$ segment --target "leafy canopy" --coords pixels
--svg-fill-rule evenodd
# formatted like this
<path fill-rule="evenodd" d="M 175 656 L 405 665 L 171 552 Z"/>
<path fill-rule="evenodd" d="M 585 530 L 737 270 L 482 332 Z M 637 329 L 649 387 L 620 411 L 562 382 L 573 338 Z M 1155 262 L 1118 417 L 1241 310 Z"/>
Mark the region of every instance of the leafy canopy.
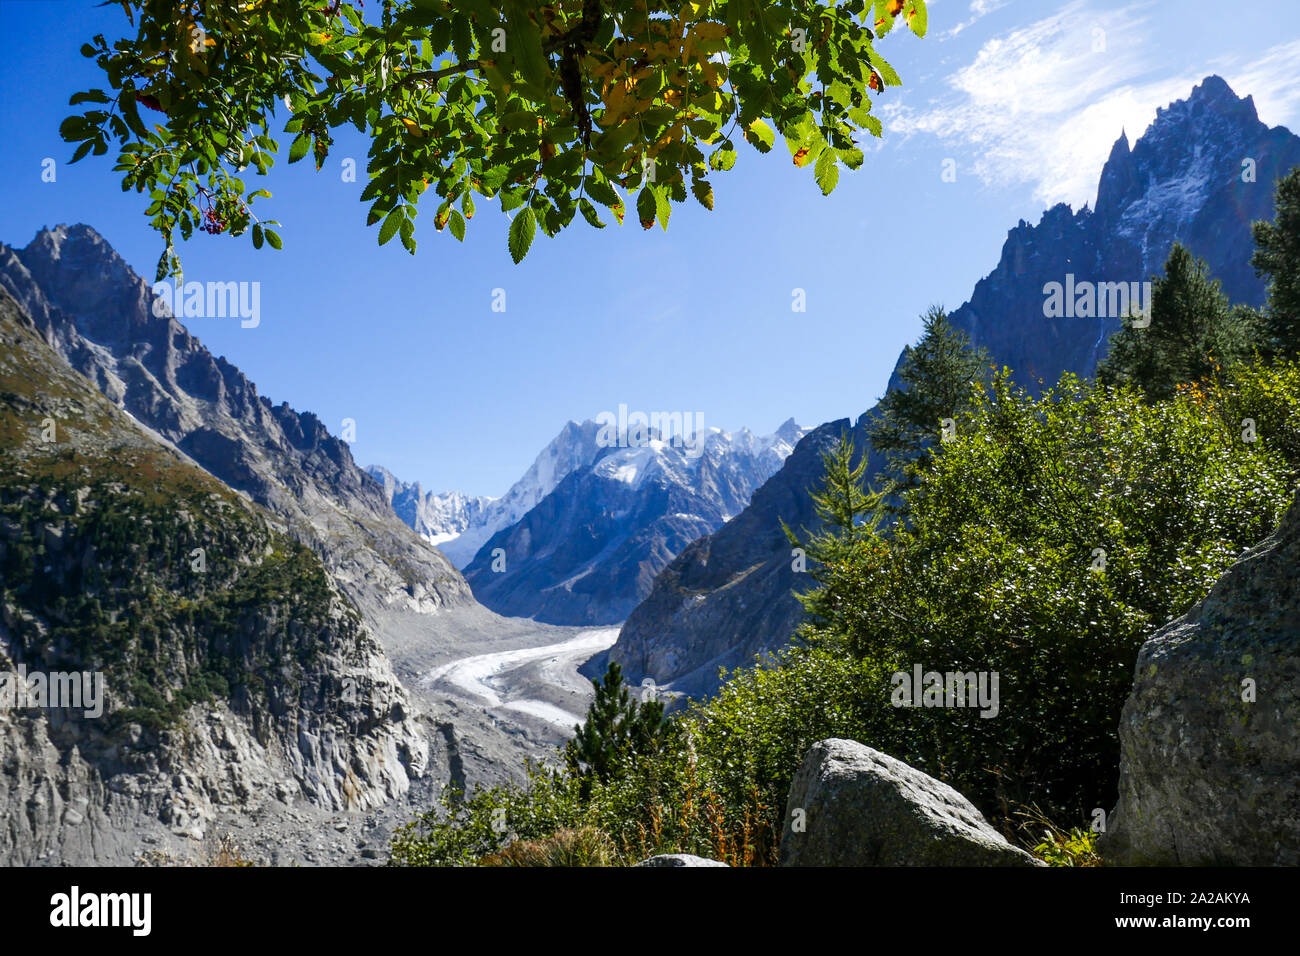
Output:
<path fill-rule="evenodd" d="M 902 80 L 872 45 L 902 18 L 916 35 L 925 35 L 925 0 L 384 0 L 378 18 L 343 0 L 119 0 L 135 32 L 111 43 L 101 34 L 81 48 L 105 73 L 108 87 L 75 94 L 70 102 L 87 108 L 64 121 L 60 133 L 76 146 L 74 161 L 118 143 L 123 188 L 149 194 L 151 222 L 167 241 L 157 278 L 180 273 L 173 234 L 251 232 L 253 244 L 280 247 L 280 236 L 249 209 L 267 190 L 248 192 L 239 174 L 250 168 L 265 175 L 276 159 L 273 118 L 285 109 L 290 163 L 310 156 L 322 169 L 338 128 L 349 124 L 370 138 L 369 182 L 362 195 L 382 245 L 397 235 L 412 254 L 418 202 L 431 186 L 437 198 L 433 224 L 462 240 L 480 195 L 513 215 L 507 245 L 516 263 L 526 255 L 538 227 L 553 237 L 579 214 L 595 228 L 605 228 L 598 206 L 623 222 L 626 190 L 642 227 L 667 226 L 672 206 L 691 194 L 709 210 L 714 206 L 713 174 L 735 166 L 740 136 L 766 154 L 780 132 L 796 166 L 811 166 L 823 194 L 835 188 L 840 165 L 856 170 L 863 162 L 859 133 L 882 134 L 870 98 Z"/>

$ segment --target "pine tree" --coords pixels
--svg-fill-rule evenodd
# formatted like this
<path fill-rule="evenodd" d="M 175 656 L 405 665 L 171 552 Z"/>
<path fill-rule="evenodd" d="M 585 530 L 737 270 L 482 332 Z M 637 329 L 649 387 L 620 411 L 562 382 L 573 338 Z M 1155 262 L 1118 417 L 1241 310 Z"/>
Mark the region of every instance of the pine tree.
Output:
<path fill-rule="evenodd" d="M 1275 194 L 1275 218 L 1273 222 L 1258 222 L 1251 225 L 1256 248 L 1251 263 L 1258 275 L 1269 277 L 1263 323 L 1268 349 L 1275 354 L 1290 358 L 1300 352 L 1300 167 L 1296 167 L 1278 182 Z"/>
<path fill-rule="evenodd" d="M 884 512 L 883 495 L 866 489 L 863 482 L 868 460 L 865 455 L 854 465 L 855 448 L 848 436 L 842 436 L 834 447 L 822 455 L 824 475 L 819 490 L 810 495 L 822 526 L 804 542 L 782 521 L 782 527 L 793 548 L 800 550 L 808 572 L 816 585 L 811 591 L 795 594 L 809 616 L 811 626 L 801 628 L 799 636 L 806 641 L 816 640 L 821 631 L 820 626 L 836 620 L 844 611 L 840 594 L 832 585 L 842 576 L 844 567 L 853 567 L 861 552 L 879 525 Z"/>
<path fill-rule="evenodd" d="M 887 458 L 880 476 L 886 494 L 897 494 L 917 486 L 919 472 L 928 464 L 934 442 L 940 436 L 943 420 L 950 419 L 955 423 L 972 402 L 972 384 L 986 379 L 992 361 L 986 349 L 973 347 L 968 337 L 950 324 L 942 307 L 932 306 L 923 317 L 923 332 L 918 344 L 905 348 L 898 372 L 899 386 L 889 391 L 879 403 L 867 428 L 867 435 L 873 448 Z"/>
<path fill-rule="evenodd" d="M 1111 337 L 1109 354 L 1097 367 L 1098 380 L 1107 385 L 1129 384 L 1141 388 L 1151 402 L 1171 398 L 1179 384 L 1199 381 L 1213 375 L 1221 365 L 1229 365 L 1246 357 L 1255 343 L 1255 327 L 1248 310 L 1233 308 L 1221 290 L 1219 282 L 1210 278 L 1206 262 L 1193 256 L 1182 244 L 1175 243 L 1166 260 L 1163 277 L 1154 279 L 1149 325 L 1140 328 L 1129 322 Z"/>
<path fill-rule="evenodd" d="M 657 700 L 638 702 L 631 694 L 623 679 L 620 664 L 611 662 L 602 681 L 592 680 L 596 695 L 589 706 L 585 722 L 577 726 L 575 737 L 566 744 L 564 751 L 566 764 L 571 774 L 581 778 L 581 794 L 584 800 L 589 796 L 594 781 L 607 782 L 641 757 L 655 752 L 669 733 L 669 724 L 665 721 L 664 702 Z"/>

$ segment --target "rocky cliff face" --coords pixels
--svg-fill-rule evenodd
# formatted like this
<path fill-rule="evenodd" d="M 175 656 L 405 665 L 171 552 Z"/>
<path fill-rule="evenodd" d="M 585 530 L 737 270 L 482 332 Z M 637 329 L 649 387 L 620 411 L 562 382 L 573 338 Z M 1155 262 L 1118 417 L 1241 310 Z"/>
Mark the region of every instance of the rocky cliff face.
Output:
<path fill-rule="evenodd" d="M 604 624 L 620 622 L 648 594 L 656 574 L 687 545 L 719 528 L 748 504 L 754 491 L 781 466 L 804 430 L 790 420 L 773 435 L 759 438 L 745 429 L 733 434 L 711 429 L 698 456 L 674 443 L 655 439 L 636 447 L 595 447 L 591 464 L 575 469 L 513 525 L 491 536 L 464 571 L 477 599 L 499 613 L 559 624 Z M 595 431 L 594 422 L 582 427 Z"/>
<path fill-rule="evenodd" d="M 1123 316 L 1084 309 L 1052 318 L 1045 314 L 1047 283 L 1086 283 L 1139 282 L 1158 273 L 1175 238 L 1201 256 L 1234 302 L 1257 305 L 1263 302 L 1263 284 L 1250 267 L 1252 220 L 1272 218 L 1274 181 L 1300 162 L 1300 138 L 1282 127 L 1268 128 L 1258 120 L 1251 98 L 1239 98 L 1220 77 L 1210 76 L 1185 99 L 1159 111 L 1157 119 L 1131 149 L 1122 134 L 1102 172 L 1095 208 L 1075 211 L 1061 204 L 1045 212 L 1037 226 L 1022 221 L 1008 233 L 998 266 L 975 286 L 970 300 L 950 314 L 951 322 L 1029 385 L 1054 383 L 1064 371 L 1090 376 Z M 646 599 L 630 615 L 611 654 L 635 681 L 645 676 L 693 694 L 715 689 L 717 664 L 733 666 L 786 643 L 802 612 L 791 593 L 790 548 L 780 530 L 780 518 L 794 527 L 815 527 L 816 517 L 807 493 L 820 475 L 819 452 L 845 428 L 847 421 L 823 426 L 806 438 L 742 514 L 706 539 L 693 543 L 660 573 Z M 860 419 L 853 436 L 860 449 L 863 441 Z"/>
<path fill-rule="evenodd" d="M 1159 110 L 1155 122 L 1130 149 L 1126 134 L 1120 134 L 1101 173 L 1095 207 L 1074 211 L 1062 203 L 1045 212 L 1037 226 L 1022 221 L 1009 233 L 996 269 L 977 283 L 970 300 L 950 315 L 951 321 L 1028 384 L 1039 378 L 1052 385 L 1063 370 L 1090 377 L 1105 352 L 1106 339 L 1118 328 L 1123 315 L 1096 307 L 1054 317 L 1044 315 L 1045 285 L 1072 277 L 1076 289 L 1087 283 L 1142 282 L 1159 272 L 1175 239 L 1206 261 L 1232 302 L 1258 306 L 1263 302 L 1263 285 L 1248 263 L 1253 250 L 1250 223 L 1272 217 L 1274 181 L 1300 162 L 1300 139 L 1284 127 L 1268 128 L 1258 118 L 1251 97 L 1239 98 L 1220 77 L 1209 76 L 1188 97 Z"/>
<path fill-rule="evenodd" d="M 219 812 L 298 804 L 316 811 L 371 810 L 406 792 L 428 763 L 428 746 L 405 692 L 352 602 L 337 588 L 317 555 L 276 529 L 278 521 L 165 446 L 101 395 L 45 343 L 39 330 L 5 291 L 0 293 L 0 683 L 0 864 L 127 862 L 171 835 L 200 839 Z M 99 674 L 102 695 L 94 708 L 17 695 L 18 679 L 59 673 Z"/>
<path fill-rule="evenodd" d="M 316 416 L 269 402 L 235 366 L 209 352 L 164 306 L 156 316 L 153 291 L 92 228 L 82 225 L 44 230 L 21 251 L 0 243 L 0 284 L 33 320 L 48 344 L 102 391 L 109 399 L 209 473 L 284 519 L 291 534 L 317 552 L 369 622 L 378 626 L 389 613 L 419 614 L 472 603 L 470 591 L 456 569 L 431 545 L 417 537 L 392 512 L 381 485 L 356 467 L 346 444 L 328 432 Z"/>
<path fill-rule="evenodd" d="M 1294 866 L 1300 863 L 1300 755 L 1296 731 L 1300 724 L 1300 500 L 1296 500 L 1272 536 L 1247 553 L 1223 576 L 1202 602 L 1155 633 L 1140 650 L 1133 689 L 1121 715 L 1119 802 L 1100 846 L 1107 861 L 1131 865 L 1197 865 Z"/>

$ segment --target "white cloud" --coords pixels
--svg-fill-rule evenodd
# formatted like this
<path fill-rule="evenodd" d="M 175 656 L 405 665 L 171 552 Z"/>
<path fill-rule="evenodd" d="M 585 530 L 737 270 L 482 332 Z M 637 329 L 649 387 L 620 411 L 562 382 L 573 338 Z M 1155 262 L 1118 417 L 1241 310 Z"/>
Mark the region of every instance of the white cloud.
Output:
<path fill-rule="evenodd" d="M 940 36 L 940 40 L 949 39 L 957 35 L 986 15 L 999 9 L 1006 5 L 1010 0 L 972 0 L 969 6 L 970 18 L 958 24 Z"/>
<path fill-rule="evenodd" d="M 1271 48 L 1261 57 L 1243 66 L 1226 64 L 1219 70 L 1238 95 L 1250 94 L 1253 98 L 1261 120 L 1269 125 L 1292 125 L 1300 116 L 1300 39 Z"/>
<path fill-rule="evenodd" d="M 1155 55 L 1159 38 L 1150 34 L 1143 2 L 1108 12 L 1103 19 L 1082 0 L 1074 0 L 1055 14 L 986 41 L 971 61 L 948 77 L 949 92 L 922 108 L 893 105 L 882 110 L 889 136 L 931 135 L 953 148 L 960 169 L 994 185 L 1032 184 L 1035 199 L 1048 205 L 1065 200 L 1077 208 L 1093 199 L 1100 170 L 1122 128 L 1133 142 L 1154 121 L 1156 109 L 1185 96 L 1211 69 L 1163 68 L 1170 57 Z M 1277 46 L 1235 70 L 1231 58 L 1214 65 L 1240 95 L 1253 94 L 1265 122 L 1284 123 L 1300 112 L 1300 40 Z"/>

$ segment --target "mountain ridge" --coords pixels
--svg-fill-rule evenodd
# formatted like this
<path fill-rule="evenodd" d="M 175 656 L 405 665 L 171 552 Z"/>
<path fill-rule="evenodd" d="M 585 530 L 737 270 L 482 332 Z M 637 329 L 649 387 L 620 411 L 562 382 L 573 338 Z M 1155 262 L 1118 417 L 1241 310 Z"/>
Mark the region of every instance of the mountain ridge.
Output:
<path fill-rule="evenodd" d="M 112 401 L 218 479 L 279 515 L 293 534 L 320 554 L 333 574 L 374 625 L 390 610 L 420 615 L 473 602 L 468 585 L 441 553 L 417 536 L 394 515 L 381 486 L 354 463 L 347 443 L 330 434 L 316 415 L 271 403 L 239 369 L 222 357 L 215 357 L 171 313 L 171 309 L 92 227 L 81 224 L 42 230 L 21 250 L 0 242 L 0 283 L 33 320 L 49 344 Z"/>
<path fill-rule="evenodd" d="M 1221 77 L 1211 75 L 1195 86 L 1189 96 L 1157 111 L 1156 119 L 1131 148 L 1123 131 L 1100 175 L 1095 210 L 1058 204 L 1045 210 L 1035 226 L 1022 219 L 1008 233 L 995 268 L 976 283 L 969 300 L 948 315 L 950 323 L 1015 371 L 1017 381 L 1035 391 L 1067 372 L 1092 376 L 1107 337 L 1120 326 L 1121 315 L 1048 318 L 1044 305 L 1047 284 L 1073 276 L 1084 283 L 1145 281 L 1160 269 L 1175 238 L 1209 263 L 1210 271 L 1233 301 L 1257 306 L 1263 303 L 1264 285 L 1248 263 L 1253 246 L 1249 223 L 1272 216 L 1274 181 L 1300 162 L 1300 138 L 1283 127 L 1268 127 L 1259 121 L 1251 97 L 1239 98 Z M 804 438 L 746 511 L 713 534 L 686 547 L 659 575 L 646 599 L 631 612 L 609 654 L 634 682 L 647 677 L 686 693 L 707 694 L 718 686 L 717 668 L 740 666 L 785 644 L 803 612 L 792 594 L 801 581 L 792 569 L 789 544 L 780 532 L 781 519 L 795 528 L 816 528 L 817 520 L 808 495 L 820 476 L 820 455 L 844 430 L 854 442 L 858 455 L 870 454 L 868 475 L 879 471 L 881 461 L 868 446 L 865 427 L 871 408 L 848 427 L 847 419 L 821 426 Z M 895 365 L 886 389 L 898 387 L 899 364 Z"/>
<path fill-rule="evenodd" d="M 624 445 L 605 444 L 594 421 L 577 426 L 598 439 L 586 463 L 574 468 L 518 520 L 490 536 L 464 570 L 477 599 L 500 614 L 529 617 L 551 624 L 588 625 L 619 623 L 648 590 L 653 577 L 683 546 L 717 528 L 747 505 L 755 488 L 777 470 L 805 431 L 790 418 L 771 436 L 757 436 L 743 428 L 731 433 L 713 427 L 683 443 L 673 436 L 667 442 L 653 429 Z"/>

